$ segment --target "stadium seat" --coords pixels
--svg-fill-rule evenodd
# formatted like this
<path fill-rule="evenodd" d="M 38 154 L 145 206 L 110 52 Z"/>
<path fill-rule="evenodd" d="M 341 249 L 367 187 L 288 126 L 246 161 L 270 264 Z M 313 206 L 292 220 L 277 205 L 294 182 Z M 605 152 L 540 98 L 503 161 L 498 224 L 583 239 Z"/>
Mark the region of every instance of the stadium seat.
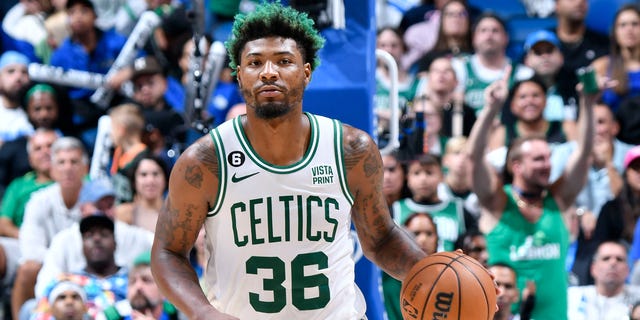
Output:
<path fill-rule="evenodd" d="M 0 28 L 0 40 L 2 43 L 2 52 L 10 50 L 14 50 L 19 52 L 27 56 L 31 62 L 41 62 L 39 58 L 36 56 L 34 47 L 26 41 L 21 40 L 17 40 L 9 35 Z"/>
<path fill-rule="evenodd" d="M 633 3 L 636 1 L 630 0 L 590 0 L 590 4 L 589 11 L 586 18 L 586 23 L 589 28 L 605 35 L 610 34 L 610 29 L 617 11 L 622 5 L 629 3 Z"/>
<path fill-rule="evenodd" d="M 470 7 L 478 9 L 481 12 L 489 11 L 493 12 L 506 21 L 515 16 L 526 16 L 526 9 L 520 1 L 516 0 L 469 0 L 468 3 Z"/>

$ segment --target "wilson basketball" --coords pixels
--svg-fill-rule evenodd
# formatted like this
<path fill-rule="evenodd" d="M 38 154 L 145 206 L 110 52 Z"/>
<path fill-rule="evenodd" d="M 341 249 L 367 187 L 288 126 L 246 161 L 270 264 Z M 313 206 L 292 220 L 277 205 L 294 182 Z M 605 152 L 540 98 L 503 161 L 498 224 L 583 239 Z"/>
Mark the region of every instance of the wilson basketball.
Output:
<path fill-rule="evenodd" d="M 497 308 L 496 303 L 496 291 L 493 280 L 488 271 L 476 260 L 462 253 L 456 252 L 440 252 L 431 255 L 418 262 L 411 269 L 403 282 L 400 299 L 402 316 L 405 320 L 424 319 L 460 319 L 464 320 L 473 319 L 481 320 L 493 318 Z"/>

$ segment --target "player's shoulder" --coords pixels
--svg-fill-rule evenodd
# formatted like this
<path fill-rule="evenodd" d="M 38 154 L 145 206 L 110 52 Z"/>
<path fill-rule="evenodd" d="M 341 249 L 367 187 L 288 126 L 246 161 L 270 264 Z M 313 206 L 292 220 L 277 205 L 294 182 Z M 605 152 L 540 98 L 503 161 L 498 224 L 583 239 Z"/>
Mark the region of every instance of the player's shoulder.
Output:
<path fill-rule="evenodd" d="M 218 160 L 217 156 L 216 145 L 211 137 L 207 134 L 197 140 L 184 151 L 180 156 L 174 167 L 184 166 L 189 167 L 194 165 L 203 166 L 210 172 L 217 176 L 218 170 Z"/>
<path fill-rule="evenodd" d="M 375 144 L 370 135 L 364 131 L 360 129 L 354 127 L 344 123 L 341 124 L 343 133 L 343 140 L 345 151 L 355 148 L 364 147 L 370 147 Z"/>
<path fill-rule="evenodd" d="M 367 159 L 372 156 L 376 157 L 380 157 L 379 150 L 370 135 L 364 131 L 346 124 L 342 124 L 343 136 L 343 153 L 347 169 L 350 169 L 363 159 Z"/>

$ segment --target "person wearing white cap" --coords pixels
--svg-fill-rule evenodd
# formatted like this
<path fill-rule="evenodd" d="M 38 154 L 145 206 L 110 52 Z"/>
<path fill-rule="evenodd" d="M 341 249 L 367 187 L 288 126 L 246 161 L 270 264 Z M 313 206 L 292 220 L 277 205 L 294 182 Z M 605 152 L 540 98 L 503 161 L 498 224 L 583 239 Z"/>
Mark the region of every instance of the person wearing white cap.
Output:
<path fill-rule="evenodd" d="M 87 308 L 86 304 L 87 298 L 85 290 L 79 285 L 71 281 L 66 280 L 58 283 L 53 287 L 48 295 L 48 302 L 50 306 L 50 312 L 54 319 L 77 320 L 82 320 L 87 318 Z"/>
<path fill-rule="evenodd" d="M 7 141 L 11 141 L 19 137 L 31 134 L 34 130 L 28 119 L 26 112 L 21 107 L 21 95 L 30 82 L 27 70 L 27 66 L 30 61 L 25 55 L 16 51 L 6 51 L 0 57 L 0 146 Z"/>

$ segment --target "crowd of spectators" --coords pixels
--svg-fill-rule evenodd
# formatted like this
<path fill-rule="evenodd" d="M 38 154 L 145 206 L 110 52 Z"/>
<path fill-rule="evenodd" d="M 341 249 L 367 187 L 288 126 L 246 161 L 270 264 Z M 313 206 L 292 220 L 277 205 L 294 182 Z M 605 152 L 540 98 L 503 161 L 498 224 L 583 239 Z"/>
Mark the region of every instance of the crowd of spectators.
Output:
<path fill-rule="evenodd" d="M 634 319 L 631 308 L 640 301 L 637 232 L 640 228 L 639 191 L 640 142 L 636 135 L 639 89 L 640 7 L 635 3 L 617 5 L 607 35 L 592 29 L 586 23 L 590 0 L 556 0 L 545 4 L 514 0 L 515 5 L 527 7 L 533 22 L 544 10 L 544 18 L 556 20 L 530 32 L 517 51 L 511 47 L 513 24 L 500 11 L 457 0 L 417 1 L 403 10 L 405 1 L 378 1 L 378 9 L 404 12 L 397 20 L 392 13 L 378 21 L 378 48 L 391 52 L 399 70 L 399 105 L 389 106 L 389 81 L 384 63 L 377 66 L 376 114 L 379 118 L 377 132 L 379 146 L 389 143 L 389 122 L 400 121 L 399 149 L 382 157 L 385 168 L 385 190 L 394 219 L 401 225 L 416 214 L 432 216 L 437 231 L 438 251 L 458 248 L 479 260 L 492 270 L 502 291 L 496 319 Z M 585 90 L 579 80 L 582 71 L 594 72 L 597 86 L 594 91 Z M 399 108 L 400 119 L 390 119 L 391 108 Z M 390 315 L 396 306 L 386 305 Z"/>
<path fill-rule="evenodd" d="M 202 9 L 193 1 L 102 0 L 16 0 L 2 2 L 0 38 L 0 245 L 0 319 L 177 319 L 179 313 L 160 293 L 150 272 L 149 257 L 157 217 L 163 203 L 171 167 L 182 150 L 208 129 L 225 121 L 229 110 L 234 114 L 243 113 L 243 100 L 229 68 L 214 69 L 211 63 L 225 65 L 226 61 L 207 61 L 209 49 L 229 38 L 229 23 L 240 10 L 252 10 L 247 1 L 204 1 Z M 193 254 L 193 265 L 201 275 L 205 262 L 204 249 L 201 245 Z M 195 73 L 202 73 L 196 98 L 202 103 L 198 109 L 194 102 Z M 206 127 L 193 130 L 190 121 L 200 120 Z M 205 25 L 207 32 L 199 35 L 197 21 Z M 198 58 L 202 69 L 194 69 Z"/>
<path fill-rule="evenodd" d="M 380 0 L 376 1 L 377 47 L 390 53 L 398 67 L 400 104 L 390 105 L 391 72 L 381 63 L 375 70 L 376 87 L 372 106 L 377 122 L 374 134 L 380 147 L 389 143 L 389 123 L 400 121 L 400 147 L 384 157 L 384 192 L 395 221 L 410 232 L 426 253 L 459 248 L 493 271 L 500 290 L 498 319 L 596 319 L 633 316 L 632 307 L 640 303 L 640 223 L 640 76 L 640 8 L 636 5 L 619 6 L 608 36 L 586 27 L 589 0 L 556 0 L 554 5 L 535 7 L 556 20 L 554 27 L 532 31 L 519 51 L 523 56 L 510 56 L 508 23 L 500 15 L 462 0 Z M 16 0 L 2 2 L 0 67 L 0 319 L 176 319 L 180 313 L 161 296 L 149 270 L 149 252 L 172 166 L 182 150 L 204 132 L 193 120 L 209 128 L 243 112 L 243 99 L 229 67 L 207 76 L 215 78 L 215 87 L 195 86 L 194 68 L 205 63 L 209 50 L 227 39 L 235 13 L 252 10 L 255 0 L 206 0 L 204 13 L 187 0 Z M 387 318 L 400 318 L 399 282 L 381 274 Z M 599 87 L 596 93 L 586 91 L 579 85 L 578 69 L 593 68 Z M 206 262 L 202 246 L 194 247 L 192 266 L 201 274 Z M 202 16 L 205 34 L 194 33 L 192 12 Z M 391 118 L 392 108 L 399 108 L 400 119 Z M 532 1 L 521 1 L 533 9 Z"/>

